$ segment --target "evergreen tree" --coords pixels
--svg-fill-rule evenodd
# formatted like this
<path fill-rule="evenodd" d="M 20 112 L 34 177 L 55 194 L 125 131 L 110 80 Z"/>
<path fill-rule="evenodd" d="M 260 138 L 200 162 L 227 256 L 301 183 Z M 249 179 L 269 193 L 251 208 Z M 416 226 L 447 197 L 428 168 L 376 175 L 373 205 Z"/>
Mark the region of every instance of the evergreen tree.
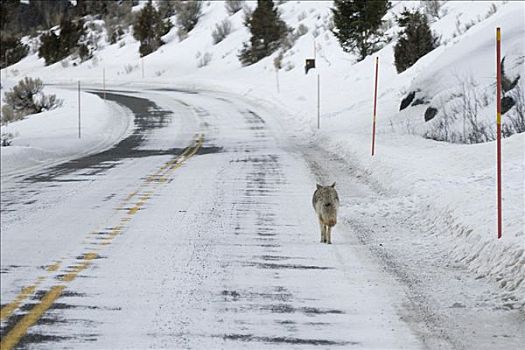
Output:
<path fill-rule="evenodd" d="M 74 49 L 78 47 L 78 43 L 84 32 L 83 28 L 84 24 L 82 20 L 78 20 L 74 22 L 69 19 L 64 17 L 61 21 L 60 26 L 60 43 L 61 49 L 65 56 L 65 57 L 72 53 Z"/>
<path fill-rule="evenodd" d="M 139 52 L 141 56 L 145 56 L 157 50 L 164 43 L 160 37 L 168 32 L 171 27 L 171 23 L 169 21 L 165 24 L 158 11 L 153 6 L 151 0 L 149 1 L 139 14 L 133 26 L 133 35 L 136 40 L 139 40 L 141 44 L 139 48 Z"/>
<path fill-rule="evenodd" d="M 404 29 L 394 49 L 395 64 L 398 74 L 410 67 L 420 58 L 437 47 L 437 38 L 434 37 L 428 25 L 427 18 L 426 16 L 418 12 L 412 12 L 405 10 L 398 19 L 398 24 Z"/>
<path fill-rule="evenodd" d="M 19 61 L 26 56 L 29 50 L 28 46 L 21 43 L 20 39 L 3 32 L 0 32 L 0 68 L 4 68 L 15 63 Z"/>
<path fill-rule="evenodd" d="M 41 44 L 38 53 L 39 57 L 44 58 L 47 65 L 55 63 L 63 59 L 73 53 L 74 50 L 79 46 L 78 42 L 84 33 L 83 22 L 79 20 L 75 23 L 69 19 L 63 18 L 60 25 L 59 36 L 52 31 L 42 34 L 40 38 L 41 40 Z"/>
<path fill-rule="evenodd" d="M 110 7 L 114 4 L 119 4 L 115 1 L 111 1 L 89 0 L 77 0 L 76 4 L 75 11 L 78 16 L 93 15 L 100 15 L 104 16 L 108 14 Z"/>
<path fill-rule="evenodd" d="M 334 27 L 333 33 L 339 41 L 341 46 L 345 52 L 351 52 L 358 55 L 358 61 L 362 60 L 368 55 L 377 50 L 382 39 L 382 33 L 380 29 L 382 22 L 382 18 L 386 13 L 390 5 L 389 0 L 375 0 L 371 1 L 363 0 L 334 0 L 335 8 L 332 8 Z"/>
<path fill-rule="evenodd" d="M 21 2 L 20 0 L 0 0 L 0 29 L 10 34 L 18 37 L 23 35 L 30 34 L 39 29 L 46 29 L 59 24 L 61 18 L 68 15 L 73 7 L 70 1 L 66 0 L 34 0 Z"/>
<path fill-rule="evenodd" d="M 175 3 L 171 0 L 159 0 L 158 3 L 158 10 L 161 16 L 161 18 L 167 18 L 173 16 L 175 13 Z"/>
<path fill-rule="evenodd" d="M 40 41 L 41 43 L 38 52 L 38 56 L 45 59 L 45 64 L 48 65 L 58 62 L 62 58 L 66 56 L 61 52 L 60 41 L 59 36 L 52 31 L 48 32 L 50 33 L 45 33 L 40 36 Z"/>
<path fill-rule="evenodd" d="M 277 9 L 272 0 L 257 0 L 257 7 L 249 18 L 246 18 L 244 25 L 250 30 L 252 36 L 249 43 L 244 43 L 239 56 L 240 61 L 244 65 L 252 64 L 271 54 L 279 48 L 282 40 L 286 35 L 288 31 L 286 24 L 281 20 Z"/>

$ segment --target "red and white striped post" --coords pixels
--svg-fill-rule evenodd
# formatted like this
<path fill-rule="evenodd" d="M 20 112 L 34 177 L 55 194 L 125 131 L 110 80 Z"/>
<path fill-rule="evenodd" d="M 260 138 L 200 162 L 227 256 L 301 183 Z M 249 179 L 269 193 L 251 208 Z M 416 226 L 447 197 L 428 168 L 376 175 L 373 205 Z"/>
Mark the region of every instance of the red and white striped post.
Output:
<path fill-rule="evenodd" d="M 378 74 L 378 57 L 376 57 L 375 74 L 375 78 L 374 99 L 373 116 L 372 137 L 372 149 L 371 153 L 373 157 L 374 156 L 375 150 L 375 138 L 376 120 L 376 116 L 377 98 L 377 94 Z"/>
<path fill-rule="evenodd" d="M 499 26 L 496 29 L 496 53 L 497 85 L 496 93 L 497 93 L 496 99 L 497 111 L 496 119 L 497 127 L 497 219 L 498 239 L 502 238 L 502 199 L 501 176 L 501 32 Z"/>

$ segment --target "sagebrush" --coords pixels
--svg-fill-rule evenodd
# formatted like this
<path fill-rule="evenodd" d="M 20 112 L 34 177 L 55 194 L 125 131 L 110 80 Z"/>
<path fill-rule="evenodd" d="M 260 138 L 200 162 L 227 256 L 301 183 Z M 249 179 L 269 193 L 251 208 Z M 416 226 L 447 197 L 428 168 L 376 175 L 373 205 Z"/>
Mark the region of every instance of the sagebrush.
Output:
<path fill-rule="evenodd" d="M 62 104 L 62 100 L 58 99 L 55 95 L 46 95 L 42 92 L 44 87 L 42 80 L 26 77 L 20 81 L 13 87 L 11 91 L 6 92 L 4 99 L 6 105 L 11 111 L 7 113 L 2 113 L 2 118 L 11 118 L 13 121 L 21 119 L 27 115 L 38 113 L 56 108 Z"/>
<path fill-rule="evenodd" d="M 212 33 L 212 39 L 214 44 L 216 44 L 220 42 L 226 38 L 231 32 L 232 28 L 231 22 L 227 19 L 224 19 L 223 21 L 218 24 L 216 24 L 216 27 Z"/>

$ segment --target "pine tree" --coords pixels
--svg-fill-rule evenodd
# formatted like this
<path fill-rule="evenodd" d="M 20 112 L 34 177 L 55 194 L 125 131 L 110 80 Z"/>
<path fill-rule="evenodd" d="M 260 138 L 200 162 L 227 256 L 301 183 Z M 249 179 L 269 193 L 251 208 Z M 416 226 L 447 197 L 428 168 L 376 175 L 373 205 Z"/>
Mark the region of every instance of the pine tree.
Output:
<path fill-rule="evenodd" d="M 109 1 L 91 0 L 77 0 L 75 9 L 77 16 L 94 15 L 100 15 L 104 16 L 108 14 L 110 6 L 114 3 Z"/>
<path fill-rule="evenodd" d="M 402 72 L 411 66 L 420 58 L 437 47 L 437 38 L 434 37 L 428 25 L 427 18 L 426 16 L 418 12 L 411 12 L 406 9 L 398 20 L 398 24 L 404 28 L 396 45 L 394 48 L 395 65 L 398 73 Z"/>
<path fill-rule="evenodd" d="M 0 32 L 0 68 L 4 68 L 19 61 L 26 56 L 29 50 L 29 46 L 22 44 L 19 38 L 9 35 L 3 32 Z"/>
<path fill-rule="evenodd" d="M 72 53 L 79 46 L 78 42 L 84 33 L 83 27 L 83 23 L 80 19 L 75 23 L 64 17 L 61 22 L 60 27 L 59 36 L 52 31 L 42 34 L 40 38 L 41 42 L 38 52 L 39 57 L 44 58 L 47 65 L 55 63 L 63 59 Z"/>
<path fill-rule="evenodd" d="M 84 24 L 82 20 L 77 20 L 75 23 L 68 18 L 64 17 L 61 21 L 60 26 L 60 42 L 61 50 L 64 54 L 64 58 L 65 57 L 72 53 L 75 48 L 78 47 L 78 43 L 84 32 L 83 26 Z"/>
<path fill-rule="evenodd" d="M 139 52 L 141 56 L 145 56 L 157 50 L 160 46 L 164 44 L 161 37 L 168 32 L 171 27 L 171 23 L 169 21 L 165 24 L 158 11 L 153 6 L 151 0 L 149 0 L 138 16 L 134 25 L 133 26 L 133 35 L 136 40 L 139 40 L 141 44 L 139 48 Z"/>
<path fill-rule="evenodd" d="M 175 13 L 175 3 L 171 0 L 160 0 L 157 2 L 158 6 L 158 10 L 160 14 L 161 18 L 167 18 L 173 16 Z"/>
<path fill-rule="evenodd" d="M 50 33 L 45 33 L 40 36 L 40 41 L 41 43 L 38 52 L 38 56 L 45 59 L 45 64 L 48 65 L 58 62 L 65 55 L 61 52 L 60 41 L 59 36 L 52 31 L 48 32 Z"/>
<path fill-rule="evenodd" d="M 386 13 L 390 5 L 389 0 L 375 0 L 371 1 L 363 0 L 334 0 L 335 8 L 332 8 L 334 27 L 333 33 L 339 41 L 341 46 L 345 52 L 351 52 L 358 55 L 358 61 L 362 60 L 368 55 L 377 50 L 382 39 L 382 33 L 380 29 L 382 22 L 382 18 Z"/>
<path fill-rule="evenodd" d="M 244 43 L 239 56 L 240 61 L 244 65 L 252 64 L 271 54 L 279 48 L 282 40 L 286 35 L 288 31 L 286 24 L 281 20 L 277 9 L 272 0 L 258 0 L 257 7 L 251 16 L 245 20 L 245 25 L 250 31 L 252 35 L 249 43 Z"/>

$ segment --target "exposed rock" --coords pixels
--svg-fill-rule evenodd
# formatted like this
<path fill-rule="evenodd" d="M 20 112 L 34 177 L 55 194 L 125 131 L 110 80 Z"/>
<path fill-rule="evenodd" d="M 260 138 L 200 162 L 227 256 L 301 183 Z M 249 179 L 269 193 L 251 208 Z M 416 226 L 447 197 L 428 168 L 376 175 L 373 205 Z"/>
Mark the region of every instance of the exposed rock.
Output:
<path fill-rule="evenodd" d="M 438 110 L 437 109 L 432 107 L 428 107 L 425 112 L 424 119 L 425 117 L 425 122 L 426 122 L 434 118 L 438 112 Z"/>
<path fill-rule="evenodd" d="M 415 99 L 412 103 L 411 106 L 414 106 L 423 104 L 427 104 L 429 102 L 423 98 L 419 98 Z"/>
<path fill-rule="evenodd" d="M 412 91 L 401 101 L 400 110 L 400 111 L 408 107 L 413 100 L 415 96 L 416 91 Z"/>
<path fill-rule="evenodd" d="M 509 111 L 515 104 L 515 102 L 513 98 L 509 96 L 506 96 L 502 98 L 501 103 L 501 113 L 502 115 Z"/>

